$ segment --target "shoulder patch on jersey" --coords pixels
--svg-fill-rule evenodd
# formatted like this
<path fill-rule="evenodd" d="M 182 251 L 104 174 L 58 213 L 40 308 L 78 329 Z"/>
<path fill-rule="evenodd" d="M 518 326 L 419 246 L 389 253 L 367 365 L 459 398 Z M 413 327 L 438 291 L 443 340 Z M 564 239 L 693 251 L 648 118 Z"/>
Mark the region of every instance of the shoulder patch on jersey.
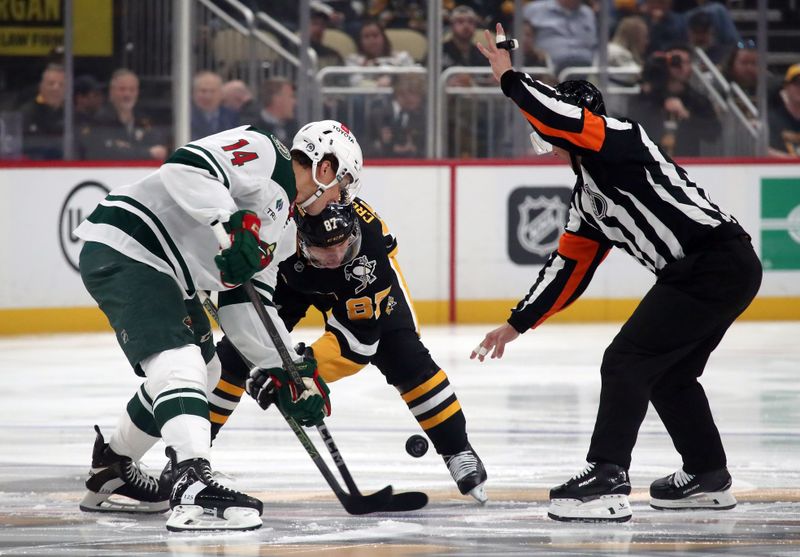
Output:
<path fill-rule="evenodd" d="M 275 135 L 270 133 L 269 137 L 275 145 L 276 149 L 284 158 L 290 161 L 291 159 L 291 155 L 288 149 Z"/>
<path fill-rule="evenodd" d="M 385 311 L 386 315 L 390 315 L 394 309 L 396 307 L 397 303 L 393 296 L 389 295 L 387 299 L 387 302 Z"/>
<path fill-rule="evenodd" d="M 366 287 L 377 279 L 374 273 L 376 265 L 376 260 L 368 260 L 367 255 L 361 255 L 346 265 L 344 269 L 345 279 L 359 282 L 355 289 L 355 293 L 357 294 L 364 290 Z"/>

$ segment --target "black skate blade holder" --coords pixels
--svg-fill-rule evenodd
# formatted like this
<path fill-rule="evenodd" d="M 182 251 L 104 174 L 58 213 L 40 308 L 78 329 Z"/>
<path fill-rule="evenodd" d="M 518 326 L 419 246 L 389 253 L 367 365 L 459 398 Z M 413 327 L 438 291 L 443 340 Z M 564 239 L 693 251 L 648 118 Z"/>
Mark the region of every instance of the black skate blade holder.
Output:
<path fill-rule="evenodd" d="M 346 511 L 354 516 L 378 512 L 397 512 L 418 510 L 427 504 L 428 498 L 424 492 L 409 492 L 394 494 L 391 484 L 370 495 L 362 495 L 350 473 L 324 421 L 316 427 L 350 492 L 344 491 L 308 436 L 300 425 L 291 417 L 285 414 L 276 404 L 280 412 L 303 446 Z M 265 328 L 278 353 L 285 368 L 299 393 L 306 389 L 288 350 L 253 286 L 249 279 L 241 285 Z M 219 244 L 223 249 L 230 247 L 230 238 L 221 223 L 217 222 L 211 226 Z M 217 309 L 205 293 L 200 290 L 200 297 L 204 306 L 220 327 Z"/>

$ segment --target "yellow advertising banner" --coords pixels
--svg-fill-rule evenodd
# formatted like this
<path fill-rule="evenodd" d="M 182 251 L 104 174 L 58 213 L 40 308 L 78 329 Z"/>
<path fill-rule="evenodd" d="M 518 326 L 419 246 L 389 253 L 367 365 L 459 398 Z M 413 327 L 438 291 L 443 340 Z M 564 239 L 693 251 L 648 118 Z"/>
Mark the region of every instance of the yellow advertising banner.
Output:
<path fill-rule="evenodd" d="M 0 56 L 44 56 L 63 44 L 64 30 L 64 0 L 0 0 Z M 73 0 L 74 52 L 75 56 L 111 56 L 113 49 L 113 0 Z"/>

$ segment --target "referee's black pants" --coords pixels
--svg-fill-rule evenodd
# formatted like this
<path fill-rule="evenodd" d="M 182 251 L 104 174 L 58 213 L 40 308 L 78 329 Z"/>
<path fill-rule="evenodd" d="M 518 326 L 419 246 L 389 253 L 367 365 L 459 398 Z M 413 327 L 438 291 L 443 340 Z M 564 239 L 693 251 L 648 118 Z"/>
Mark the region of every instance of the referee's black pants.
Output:
<path fill-rule="evenodd" d="M 704 391 L 698 380 L 710 355 L 734 320 L 745 310 L 757 293 L 761 282 L 762 268 L 746 234 L 742 233 L 732 238 L 712 242 L 664 268 L 653 286 L 606 350 L 601 367 L 602 384 L 598 414 L 587 458 L 589 462 L 612 462 L 628 469 L 639 429 L 651 401 L 683 459 L 684 471 L 695 474 L 726 467 L 726 455 Z"/>

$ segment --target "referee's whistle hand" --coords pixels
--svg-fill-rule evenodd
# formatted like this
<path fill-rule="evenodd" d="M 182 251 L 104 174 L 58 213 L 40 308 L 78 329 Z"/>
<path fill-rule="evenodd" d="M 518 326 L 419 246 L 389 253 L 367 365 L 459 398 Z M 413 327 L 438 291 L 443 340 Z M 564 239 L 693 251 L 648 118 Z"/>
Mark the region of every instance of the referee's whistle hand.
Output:
<path fill-rule="evenodd" d="M 487 355 L 492 359 L 498 359 L 503 357 L 506 344 L 518 338 L 519 334 L 510 324 L 506 323 L 488 333 L 477 347 L 471 352 L 470 359 L 478 358 L 482 363 Z"/>
<path fill-rule="evenodd" d="M 497 49 L 495 38 L 489 30 L 485 30 L 484 35 L 486 43 L 485 45 L 480 42 L 476 45 L 481 54 L 489 61 L 495 78 L 499 82 L 501 77 L 504 73 L 512 68 L 510 53 L 506 49 Z M 496 27 L 496 35 L 505 35 L 502 25 L 498 23 Z"/>

